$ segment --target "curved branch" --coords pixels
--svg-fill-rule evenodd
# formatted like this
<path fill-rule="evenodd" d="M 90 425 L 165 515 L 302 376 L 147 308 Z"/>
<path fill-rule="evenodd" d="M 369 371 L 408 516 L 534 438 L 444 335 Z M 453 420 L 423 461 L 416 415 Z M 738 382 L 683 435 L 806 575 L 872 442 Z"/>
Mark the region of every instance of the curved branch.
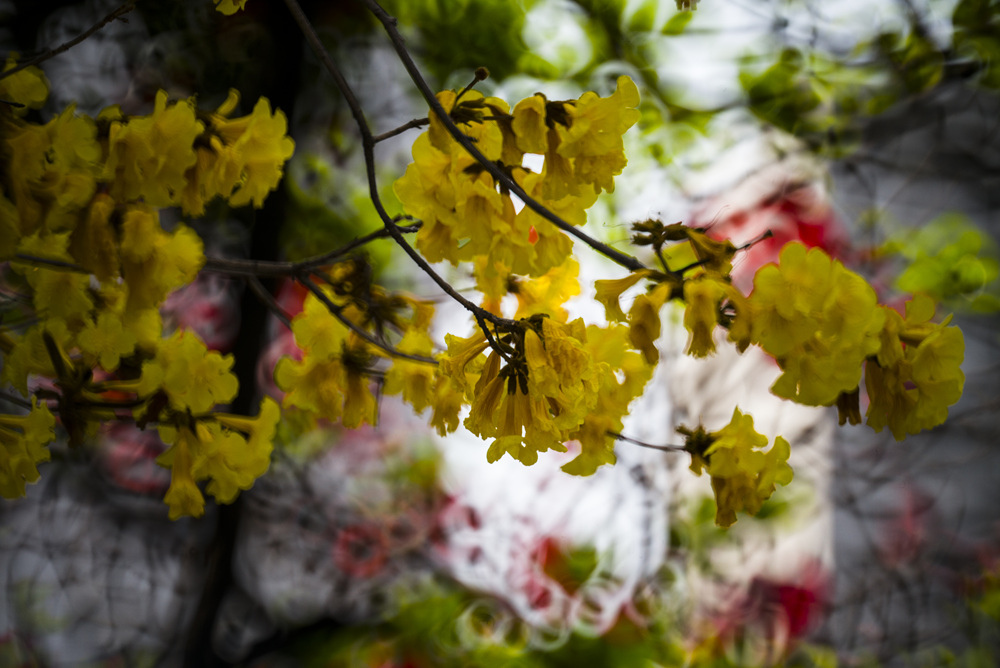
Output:
<path fill-rule="evenodd" d="M 341 313 L 343 308 L 333 303 L 318 285 L 307 275 L 296 277 L 310 292 L 316 296 L 337 319 L 362 339 L 374 346 L 386 352 L 389 356 L 427 364 L 438 365 L 437 360 L 419 355 L 404 353 L 377 339 Z"/>
<path fill-rule="evenodd" d="M 235 276 L 254 277 L 293 277 L 331 263 L 361 246 L 378 239 L 392 236 L 387 226 L 350 242 L 326 253 L 296 262 L 268 261 L 228 258 L 206 257 L 203 270 Z M 391 225 L 395 227 L 400 234 L 412 233 L 418 230 L 423 223 L 417 222 L 407 226 L 396 226 L 397 217 L 391 220 Z"/>
<path fill-rule="evenodd" d="M 431 267 L 427 261 L 408 243 L 385 209 L 378 192 L 374 155 L 375 140 L 360 103 L 353 90 L 323 45 L 297 0 L 285 0 L 285 2 L 317 57 L 334 80 L 345 99 L 361 135 L 367 177 L 369 185 L 369 196 L 377 213 L 384 223 L 388 233 L 418 267 L 436 283 L 443 291 L 469 311 L 478 319 L 485 320 L 500 328 L 511 329 L 516 327 L 516 321 L 500 317 L 476 305 L 461 295 Z M 495 169 L 495 164 L 488 167 Z"/>
<path fill-rule="evenodd" d="M 135 8 L 135 0 L 129 0 L 110 13 L 83 33 L 59 46 L 54 49 L 50 49 L 8 70 L 0 72 L 0 80 L 13 75 L 28 67 L 34 66 L 51 58 L 67 51 L 100 30 L 108 24 L 115 20 L 120 19 Z"/>
<path fill-rule="evenodd" d="M 404 41 L 396 27 L 396 19 L 390 15 L 374 0 L 361 0 L 383 25 L 398 56 L 413 81 L 432 109 L 455 140 L 472 156 L 504 187 L 523 201 L 525 205 L 560 229 L 580 240 L 618 264 L 634 272 L 648 268 L 636 258 L 623 253 L 591 237 L 578 228 L 569 224 L 532 197 L 518 184 L 491 161 L 487 159 L 464 133 L 460 130 L 441 105 L 436 96 L 422 76 L 405 47 Z"/>

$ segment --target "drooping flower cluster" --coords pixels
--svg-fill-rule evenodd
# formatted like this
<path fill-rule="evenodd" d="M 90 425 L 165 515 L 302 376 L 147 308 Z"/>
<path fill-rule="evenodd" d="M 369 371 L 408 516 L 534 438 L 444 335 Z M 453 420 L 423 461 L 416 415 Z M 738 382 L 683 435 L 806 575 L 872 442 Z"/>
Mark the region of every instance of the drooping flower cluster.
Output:
<path fill-rule="evenodd" d="M 703 232 L 678 223 L 664 227 L 659 221 L 650 220 L 633 226 L 637 233 L 632 240 L 638 245 L 652 245 L 663 260 L 664 271 L 640 270 L 620 279 L 595 281 L 596 299 L 604 306 L 607 319 L 614 322 L 628 321 L 630 340 L 633 346 L 642 351 L 647 363 L 654 364 L 660 359 L 655 343 L 661 332 L 660 309 L 670 300 L 677 299 L 687 303 L 683 323 L 690 333 L 688 353 L 699 358 L 715 352 L 713 333 L 717 325 L 724 324 L 730 328 L 730 338 L 743 349 L 747 345 L 745 297 L 731 284 L 729 274 L 732 268 L 731 260 L 736 251 L 731 242 L 720 242 L 710 239 Z M 635 297 L 627 317 L 620 305 L 621 294 L 644 279 L 650 281 L 648 291 Z M 665 248 L 667 242 L 675 243 Z"/>
<path fill-rule="evenodd" d="M 182 516 L 201 516 L 204 512 L 204 498 L 196 483 L 201 480 L 209 480 L 206 490 L 221 503 L 232 503 L 241 490 L 249 489 L 257 478 L 264 474 L 269 467 L 274 433 L 280 416 L 280 408 L 274 400 L 268 397 L 262 401 L 257 418 L 220 413 L 213 414 L 211 419 L 200 420 L 181 426 L 161 425 L 159 431 L 161 439 L 172 446 L 157 459 L 158 463 L 171 469 L 171 483 L 164 499 L 170 509 L 170 519 L 176 519 Z"/>
<path fill-rule="evenodd" d="M 452 118 L 488 160 L 507 173 L 526 192 L 571 225 L 582 225 L 600 190 L 613 191 L 613 179 L 626 165 L 621 135 L 638 120 L 638 92 L 634 83 L 625 76 L 619 78 L 616 92 L 606 99 L 588 92 L 576 101 L 553 102 L 538 95 L 518 103 L 512 112 L 506 102 L 471 91 L 460 97 L 453 91 L 443 91 L 437 97 Z M 516 212 L 510 193 L 450 136 L 440 119 L 431 114 L 430 128 L 413 143 L 413 162 L 394 188 L 407 213 L 423 221 L 417 240 L 417 247 L 429 261 L 446 260 L 454 264 L 485 256 L 488 266 L 501 265 L 514 274 L 538 276 L 563 263 L 571 251 L 570 241 L 562 232 L 527 206 Z M 522 166 L 527 153 L 544 154 L 544 163 L 540 174 Z"/>
<path fill-rule="evenodd" d="M 506 454 L 529 466 L 537 460 L 538 453 L 549 450 L 566 451 L 566 441 L 580 442 L 581 454 L 564 467 L 568 472 L 587 475 L 603 464 L 615 462 L 613 445 L 631 401 L 639 395 L 651 375 L 651 368 L 644 364 L 638 354 L 627 350 L 625 328 L 615 326 L 605 329 L 586 325 L 579 319 L 566 324 L 549 317 L 536 316 L 518 321 L 518 327 L 498 337 L 496 349 L 492 349 L 481 331 L 468 338 L 448 337 L 448 350 L 439 357 L 438 381 L 457 402 L 436 404 L 432 421 L 443 435 L 457 428 L 459 409 L 467 403 L 472 408 L 463 425 L 473 433 L 491 441 L 487 456 L 493 462 Z"/>
<path fill-rule="evenodd" d="M 736 513 L 741 511 L 755 516 L 760 510 L 764 501 L 770 498 L 777 484 L 786 485 L 792 480 L 793 471 L 787 463 L 790 453 L 790 444 L 779 435 L 768 450 L 764 450 L 768 443 L 767 437 L 755 431 L 752 417 L 735 408 L 730 424 L 717 431 L 707 432 L 700 426 L 694 430 L 684 427 L 678 428 L 678 432 L 688 437 L 684 448 L 692 455 L 691 471 L 700 475 L 704 469 L 709 473 L 717 504 L 716 524 L 723 527 L 731 526 L 736 520 Z"/>

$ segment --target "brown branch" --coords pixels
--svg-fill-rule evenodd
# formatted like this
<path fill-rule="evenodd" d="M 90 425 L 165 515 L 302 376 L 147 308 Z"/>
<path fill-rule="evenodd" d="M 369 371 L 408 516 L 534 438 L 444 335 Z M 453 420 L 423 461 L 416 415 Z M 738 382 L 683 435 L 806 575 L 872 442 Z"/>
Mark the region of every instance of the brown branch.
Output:
<path fill-rule="evenodd" d="M 48 50 L 29 60 L 25 61 L 11 69 L 0 72 L 0 80 L 17 73 L 28 67 L 37 65 L 42 62 L 67 51 L 94 34 L 113 21 L 120 19 L 135 8 L 135 0 L 128 0 L 86 31 L 75 38 L 53 49 Z"/>
<path fill-rule="evenodd" d="M 268 308 L 286 328 L 291 329 L 291 320 L 287 313 L 283 310 L 270 292 L 266 289 L 257 276 L 248 276 L 247 281 L 248 285 L 261 302 L 265 304 Z"/>
<path fill-rule="evenodd" d="M 516 327 L 515 321 L 500 317 L 476 305 L 461 295 L 431 267 L 427 261 L 408 243 L 385 209 L 378 191 L 377 177 L 375 171 L 374 150 L 375 142 L 361 105 L 353 90 L 323 45 L 297 0 L 285 0 L 285 2 L 318 59 L 334 80 L 350 109 L 361 136 L 367 177 L 369 186 L 369 196 L 378 215 L 385 225 L 388 233 L 418 267 L 427 275 L 450 297 L 476 316 L 477 320 L 483 319 L 502 329 L 512 329 Z"/>
<path fill-rule="evenodd" d="M 373 137 L 373 142 L 378 143 L 400 134 L 411 129 L 419 128 L 430 123 L 429 118 L 422 118 L 420 119 L 414 119 L 409 121 L 403 125 L 391 130 Z"/>
<path fill-rule="evenodd" d="M 41 266 L 89 275 L 91 271 L 77 264 L 61 260 L 45 258 L 22 253 L 18 253 L 13 256 L 12 261 L 20 261 L 28 264 Z"/>
<path fill-rule="evenodd" d="M 216 273 L 247 277 L 293 277 L 331 263 L 348 254 L 357 248 L 377 239 L 391 237 L 390 233 L 385 227 L 350 242 L 326 253 L 296 262 L 282 261 L 267 261 L 230 258 L 206 257 L 203 269 Z M 407 226 L 396 226 L 401 234 L 416 232 L 422 225 L 419 221 Z M 397 223 L 398 217 L 392 220 L 393 225 Z"/>
<path fill-rule="evenodd" d="M 656 445 L 647 443 L 612 431 L 608 431 L 607 434 L 618 440 L 622 441 L 642 447 L 667 452 L 684 452 L 685 450 L 684 446 L 670 445 Z"/>

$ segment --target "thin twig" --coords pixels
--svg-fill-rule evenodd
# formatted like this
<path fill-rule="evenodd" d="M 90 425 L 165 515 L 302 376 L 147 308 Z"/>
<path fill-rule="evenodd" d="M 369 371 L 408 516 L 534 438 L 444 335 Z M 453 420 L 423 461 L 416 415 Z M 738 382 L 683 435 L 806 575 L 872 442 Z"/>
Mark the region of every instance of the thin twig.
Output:
<path fill-rule="evenodd" d="M 656 445 L 647 443 L 612 431 L 608 431 L 607 434 L 619 440 L 646 448 L 651 449 L 668 452 L 681 452 L 685 451 L 684 446 L 670 445 Z"/>
<path fill-rule="evenodd" d="M 67 271 L 90 275 L 91 271 L 74 263 L 56 259 L 44 258 L 32 255 L 22 253 L 18 253 L 13 256 L 12 261 L 20 261 L 31 265 L 48 266 Z"/>
<path fill-rule="evenodd" d="M 247 277 L 293 277 L 331 263 L 348 254 L 357 248 L 374 240 L 392 236 L 386 228 L 382 228 L 362 237 L 358 238 L 340 247 L 317 256 L 296 262 L 284 261 L 268 261 L 232 258 L 206 257 L 203 269 L 216 273 Z M 396 226 L 401 234 L 416 232 L 422 225 L 419 221 L 411 225 Z M 395 226 L 396 219 L 392 219 Z"/>
<path fill-rule="evenodd" d="M 248 285 L 257 297 L 261 300 L 286 328 L 291 329 L 291 320 L 287 313 L 283 310 L 273 296 L 263 285 L 257 276 L 248 276 L 247 281 Z"/>
<path fill-rule="evenodd" d="M 42 62 L 67 51 L 97 32 L 113 21 L 120 19 L 135 8 L 135 0 L 128 0 L 86 31 L 75 38 L 53 49 L 50 49 L 31 59 L 23 62 L 13 68 L 0 73 L 0 80 L 10 76 L 28 67 L 37 65 Z"/>
<path fill-rule="evenodd" d="M 473 157 L 504 187 L 523 201 L 525 205 L 566 233 L 575 237 L 618 264 L 632 271 L 646 269 L 645 265 L 636 258 L 623 253 L 591 237 L 578 228 L 566 222 L 528 194 L 524 189 L 494 163 L 484 156 L 467 136 L 460 130 L 441 105 L 436 96 L 425 80 L 405 47 L 404 41 L 396 27 L 396 19 L 390 15 L 374 0 L 361 0 L 383 25 L 398 56 L 413 81 L 432 109 L 455 140 Z"/>
<path fill-rule="evenodd" d="M 429 118 L 422 118 L 420 119 L 414 119 L 394 129 L 373 137 L 373 142 L 378 143 L 403 133 L 411 129 L 419 128 L 430 123 Z"/>

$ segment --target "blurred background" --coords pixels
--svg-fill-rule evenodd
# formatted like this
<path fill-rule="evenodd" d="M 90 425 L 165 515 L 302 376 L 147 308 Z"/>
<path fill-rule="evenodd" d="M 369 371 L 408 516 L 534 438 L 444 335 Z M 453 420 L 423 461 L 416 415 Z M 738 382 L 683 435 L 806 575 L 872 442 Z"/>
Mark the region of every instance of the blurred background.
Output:
<path fill-rule="evenodd" d="M 24 500 L 0 501 L 0 666 L 769 666 L 991 666 L 1000 662 L 1000 496 L 997 241 L 1000 227 L 1000 4 L 994 0 L 876 0 L 833 3 L 804 0 L 386 0 L 432 88 L 463 88 L 483 65 L 491 74 L 477 89 L 513 102 L 539 91 L 556 100 L 612 91 L 618 75 L 627 74 L 640 86 L 642 120 L 625 136 L 629 166 L 589 213 L 588 233 L 625 249 L 631 223 L 649 218 L 698 226 L 742 244 L 769 229 L 774 236 L 739 255 L 733 280 L 742 288 L 791 239 L 822 248 L 874 283 L 884 303 L 899 305 L 910 293 L 930 293 L 966 332 L 965 394 L 942 427 L 900 443 L 861 427 L 838 427 L 836 412 L 785 403 L 766 392 L 778 369 L 762 355 L 721 350 L 709 360 L 685 359 L 680 313 L 665 316 L 660 368 L 626 426 L 626 434 L 650 443 L 676 443 L 679 424 L 723 427 L 738 403 L 764 434 L 788 438 L 797 479 L 775 493 L 757 518 L 742 517 L 730 531 L 717 529 L 709 481 L 687 472 L 688 456 L 618 444 L 618 463 L 584 479 L 561 472 L 566 455 L 551 453 L 530 469 L 510 460 L 486 464 L 486 443 L 462 431 L 442 440 L 408 409 L 384 398 L 377 429 L 303 428 L 290 419 L 281 424 L 271 470 L 232 505 L 211 507 L 204 518 L 170 522 L 162 500 L 170 475 L 153 461 L 163 448 L 156 435 L 113 424 L 83 451 L 58 447 Z M 126 113 L 146 113 L 159 88 L 213 110 L 236 87 L 245 113 L 261 94 L 286 113 L 297 146 L 282 186 L 260 210 L 215 207 L 194 224 L 214 256 L 300 259 L 381 227 L 368 198 L 360 141 L 346 105 L 279 1 L 249 0 L 244 12 L 225 18 L 206 1 L 142 3 L 65 54 L 42 63 L 52 91 L 40 121 L 73 104 L 84 114 L 118 103 Z M 243 285 L 207 272 L 164 304 L 168 322 L 196 330 L 213 348 L 235 354 L 242 389 L 232 410 L 253 412 L 278 357 L 295 349 L 290 334 Z M 303 7 L 361 99 L 374 132 L 385 132 L 428 113 L 380 27 L 359 1 L 303 2 Z M 0 1 L 0 49 L 28 57 L 68 41 L 99 22 L 118 2 Z M 387 242 L 365 247 L 381 284 L 438 301 L 437 334 L 470 332 L 473 324 Z M 379 186 L 391 213 L 400 212 L 391 184 L 405 170 L 416 129 L 377 145 Z M 588 281 L 620 276 L 614 267 L 578 247 L 583 290 L 573 314 L 600 321 Z M 304 296 L 291 285 L 266 285 L 294 313 Z M 473 291 L 470 271 L 440 267 L 456 288 Z"/>

